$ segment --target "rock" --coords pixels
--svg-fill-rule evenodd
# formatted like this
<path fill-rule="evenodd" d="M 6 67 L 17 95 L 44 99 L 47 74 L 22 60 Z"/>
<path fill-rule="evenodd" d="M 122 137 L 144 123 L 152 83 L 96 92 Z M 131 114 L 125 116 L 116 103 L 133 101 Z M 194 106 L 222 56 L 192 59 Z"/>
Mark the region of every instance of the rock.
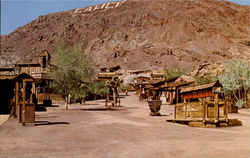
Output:
<path fill-rule="evenodd" d="M 225 1 L 199 1 L 199 4 L 192 1 L 179 1 L 175 0 L 169 1 L 156 0 L 152 1 L 128 0 L 118 4 L 110 6 L 106 9 L 101 9 L 102 4 L 93 7 L 79 8 L 74 10 L 50 14 L 42 16 L 32 22 L 17 29 L 9 35 L 1 36 L 1 56 L 0 63 L 5 63 L 10 53 L 16 57 L 21 56 L 25 56 L 21 62 L 28 62 L 31 58 L 35 63 L 37 59 L 37 53 L 43 48 L 48 50 L 53 57 L 59 41 L 64 39 L 71 44 L 83 44 L 85 54 L 91 54 L 95 60 L 101 58 L 102 60 L 94 61 L 95 65 L 100 65 L 97 68 L 116 65 L 120 65 L 123 69 L 162 69 L 166 67 L 184 68 L 191 70 L 194 65 L 206 64 L 192 72 L 192 77 L 206 72 L 205 68 L 207 63 L 214 63 L 221 62 L 230 58 L 238 57 L 243 58 L 250 58 L 249 36 L 250 32 L 250 25 L 248 17 L 250 10 L 249 6 L 242 6 Z M 9 64 L 15 64 L 16 60 L 12 60 Z M 186 6 L 193 8 L 191 12 Z M 96 46 L 91 49 L 94 44 Z M 233 12 L 238 14 L 231 14 Z"/>

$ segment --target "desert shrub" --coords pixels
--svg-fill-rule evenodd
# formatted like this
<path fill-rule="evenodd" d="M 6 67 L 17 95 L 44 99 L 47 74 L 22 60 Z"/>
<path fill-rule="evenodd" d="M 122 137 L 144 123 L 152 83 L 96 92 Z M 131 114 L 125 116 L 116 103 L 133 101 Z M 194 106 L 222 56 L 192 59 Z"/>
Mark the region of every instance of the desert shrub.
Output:
<path fill-rule="evenodd" d="M 216 79 L 218 78 L 210 73 L 209 73 L 204 76 L 195 76 L 195 80 L 197 84 L 203 84 L 212 82 L 218 80 Z"/>
<path fill-rule="evenodd" d="M 239 109 L 245 108 L 246 103 L 247 102 L 243 100 L 245 99 L 241 99 L 236 102 L 236 107 L 237 105 Z"/>
<path fill-rule="evenodd" d="M 89 92 L 93 94 L 96 100 L 97 95 L 98 96 L 103 96 L 109 94 L 109 89 L 106 85 L 105 87 L 105 83 L 97 81 L 95 81 L 93 82 L 88 85 Z"/>
<path fill-rule="evenodd" d="M 129 91 L 130 87 L 130 85 L 128 84 L 120 84 L 119 86 L 119 90 L 120 92 L 124 92 Z"/>
<path fill-rule="evenodd" d="M 224 93 L 229 94 L 233 94 L 237 101 L 239 106 L 242 107 L 244 107 L 240 104 L 246 104 L 247 98 L 247 93 L 249 92 L 250 88 L 250 62 L 246 60 L 240 59 L 234 59 L 228 61 L 223 64 L 224 68 L 224 72 L 220 73 L 218 77 L 220 82 L 223 86 L 223 89 Z"/>
<path fill-rule="evenodd" d="M 166 68 L 163 70 L 164 76 L 166 79 L 176 78 L 179 77 L 183 75 L 189 75 L 188 71 L 185 69 L 178 69 Z"/>

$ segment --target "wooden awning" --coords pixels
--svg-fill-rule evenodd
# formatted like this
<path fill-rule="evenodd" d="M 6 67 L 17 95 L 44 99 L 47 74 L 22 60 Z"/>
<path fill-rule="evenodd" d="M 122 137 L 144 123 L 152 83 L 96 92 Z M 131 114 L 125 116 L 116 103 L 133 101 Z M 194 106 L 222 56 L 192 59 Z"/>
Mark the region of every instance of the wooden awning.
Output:
<path fill-rule="evenodd" d="M 190 92 L 203 90 L 215 87 L 221 87 L 221 83 L 220 85 L 219 81 L 216 81 L 211 83 L 200 85 L 187 87 L 182 89 L 180 93 L 185 93 Z"/>
<path fill-rule="evenodd" d="M 29 75 L 25 73 L 23 73 L 19 75 L 12 79 L 15 81 L 22 81 L 24 79 L 29 79 L 36 80 L 34 78 Z"/>
<path fill-rule="evenodd" d="M 0 80 L 9 79 L 10 80 L 16 77 L 15 75 L 0 75 Z"/>
<path fill-rule="evenodd" d="M 171 88 L 176 87 L 186 86 L 187 85 L 193 83 L 193 82 L 179 83 L 173 82 L 169 82 L 171 83 L 167 83 L 159 87 L 161 89 Z"/>
<path fill-rule="evenodd" d="M 122 74 L 118 73 L 98 73 L 97 77 L 100 78 L 108 78 L 117 77 Z"/>

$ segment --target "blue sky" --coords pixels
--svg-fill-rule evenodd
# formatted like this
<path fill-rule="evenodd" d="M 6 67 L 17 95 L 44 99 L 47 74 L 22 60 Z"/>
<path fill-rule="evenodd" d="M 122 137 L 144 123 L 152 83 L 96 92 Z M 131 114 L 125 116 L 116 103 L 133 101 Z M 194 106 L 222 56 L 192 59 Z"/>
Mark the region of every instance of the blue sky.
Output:
<path fill-rule="evenodd" d="M 17 28 L 28 23 L 37 18 L 41 15 L 45 15 L 51 13 L 62 11 L 89 6 L 107 2 L 112 0 L 1 0 L 1 34 L 4 35 L 8 34 L 15 30 Z M 229 0 L 233 2 L 244 5 L 250 5 L 250 0 Z"/>

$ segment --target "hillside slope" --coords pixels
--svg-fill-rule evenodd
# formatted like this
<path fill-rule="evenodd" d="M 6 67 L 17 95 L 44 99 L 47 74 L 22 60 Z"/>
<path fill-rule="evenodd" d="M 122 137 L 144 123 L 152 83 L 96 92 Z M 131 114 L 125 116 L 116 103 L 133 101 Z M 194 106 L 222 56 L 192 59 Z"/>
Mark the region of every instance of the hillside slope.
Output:
<path fill-rule="evenodd" d="M 46 49 L 53 55 L 57 45 L 60 40 L 64 39 L 73 44 L 83 44 L 86 53 L 91 54 L 95 63 L 96 67 L 102 67 L 119 66 L 123 69 L 157 69 L 165 67 L 183 67 L 191 69 L 196 65 L 218 62 L 235 57 L 246 58 L 250 58 L 250 7 L 237 5 L 226 1 L 202 0 L 191 1 L 187 0 L 156 0 L 152 1 L 128 0 L 128 1 L 108 3 L 90 7 L 83 8 L 41 16 L 37 19 L 17 29 L 13 32 L 5 36 L 1 36 L 1 57 L 0 66 L 7 66 L 19 62 L 37 62 L 37 57 L 41 50 Z"/>

